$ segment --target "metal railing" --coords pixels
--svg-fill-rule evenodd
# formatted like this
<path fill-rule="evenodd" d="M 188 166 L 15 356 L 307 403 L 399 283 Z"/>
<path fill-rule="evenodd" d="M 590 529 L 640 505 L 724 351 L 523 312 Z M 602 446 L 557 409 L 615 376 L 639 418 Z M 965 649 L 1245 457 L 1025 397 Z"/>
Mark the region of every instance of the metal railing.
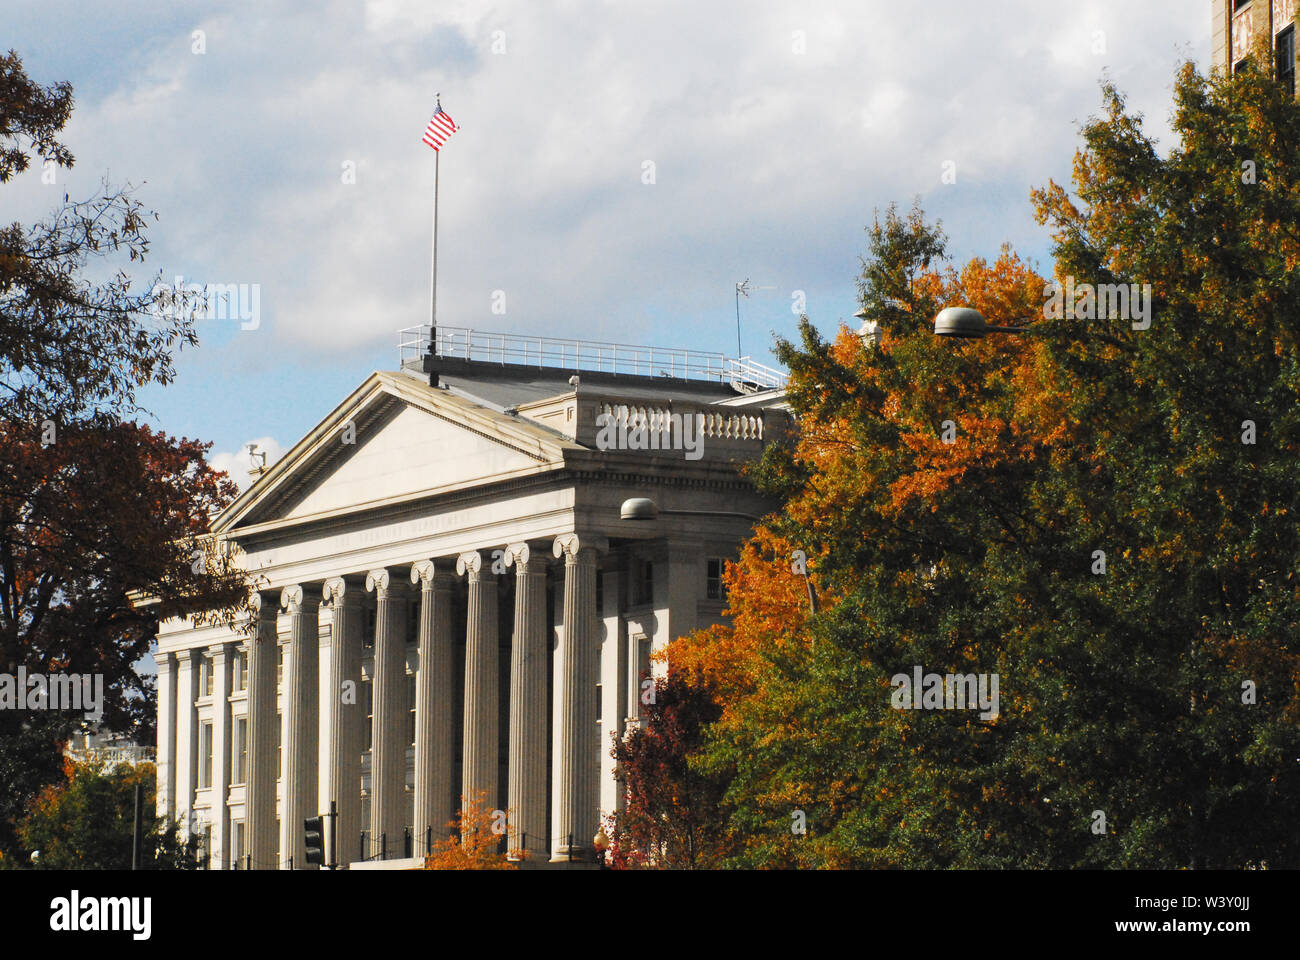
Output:
<path fill-rule="evenodd" d="M 786 374 L 747 358 L 729 358 L 721 353 L 605 342 L 488 332 L 440 325 L 431 351 L 431 325 L 418 325 L 399 330 L 399 349 L 402 365 L 416 361 L 429 352 L 440 357 L 559 369 L 725 382 L 743 392 L 785 388 Z"/>

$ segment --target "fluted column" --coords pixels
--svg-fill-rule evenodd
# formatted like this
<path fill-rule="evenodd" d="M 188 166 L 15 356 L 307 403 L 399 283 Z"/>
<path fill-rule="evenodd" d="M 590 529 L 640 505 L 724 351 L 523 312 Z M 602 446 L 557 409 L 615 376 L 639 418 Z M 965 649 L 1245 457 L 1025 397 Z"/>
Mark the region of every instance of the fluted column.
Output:
<path fill-rule="evenodd" d="M 211 869 L 227 869 L 231 868 L 227 802 L 230 780 L 231 721 L 229 699 L 232 655 L 235 647 L 227 642 L 209 648 L 214 675 L 212 753 L 213 776 L 212 785 L 212 848 L 209 852 Z"/>
<path fill-rule="evenodd" d="M 321 812 L 328 812 L 330 802 L 336 803 L 335 848 L 330 854 L 331 860 L 343 868 L 352 862 L 361 829 L 361 750 L 363 742 L 365 716 L 361 702 L 361 590 L 340 577 L 325 582 L 323 597 L 330 605 L 332 619 L 327 665 L 328 677 L 322 688 L 322 728 L 326 733 L 322 754 L 321 779 L 318 803 Z"/>
<path fill-rule="evenodd" d="M 246 823 L 248 850 L 254 869 L 275 869 L 278 857 L 278 835 L 276 831 L 277 761 L 276 751 L 278 728 L 276 678 L 277 668 L 277 603 L 254 592 L 251 598 L 255 620 L 255 633 L 248 643 L 248 698 L 247 702 L 248 768 L 246 787 Z"/>
<path fill-rule="evenodd" d="M 468 575 L 467 641 L 465 659 L 464 710 L 462 764 L 462 809 L 481 800 L 487 811 L 495 809 L 498 801 L 498 632 L 496 579 L 489 568 L 484 570 L 483 555 L 474 551 L 462 554 L 457 560 L 456 568 L 458 575 Z"/>
<path fill-rule="evenodd" d="M 366 587 L 377 594 L 376 634 L 374 660 L 371 766 L 371 842 L 377 844 L 386 836 L 388 854 L 400 854 L 404 823 L 404 806 L 406 706 L 405 653 L 406 615 L 405 592 L 400 581 L 395 582 L 387 569 L 376 569 L 367 574 Z"/>
<path fill-rule="evenodd" d="M 511 649 L 507 810 L 508 814 L 509 854 L 513 860 L 542 848 L 546 835 L 547 793 L 547 659 L 549 652 L 546 639 L 546 557 L 537 555 L 526 543 L 515 543 L 506 548 L 506 564 L 516 567 L 516 591 L 513 634 Z"/>
<path fill-rule="evenodd" d="M 557 829 L 552 845 L 552 862 L 579 861 L 588 858 L 597 828 L 597 812 L 596 645 L 598 641 L 595 602 L 596 559 L 594 549 L 581 547 L 577 534 L 567 534 L 555 539 L 553 553 L 565 560 L 563 618 L 564 628 L 564 680 L 562 697 Z"/>
<path fill-rule="evenodd" d="M 193 815 L 196 783 L 198 728 L 195 703 L 198 689 L 199 670 L 197 661 L 203 650 L 177 650 L 177 701 L 178 705 L 176 731 L 176 808 L 173 815 L 180 819 L 185 837 L 190 836 L 194 825 Z"/>
<path fill-rule="evenodd" d="M 451 594 L 453 581 L 448 570 L 439 570 L 433 561 L 425 560 L 412 565 L 410 581 L 421 586 L 416 710 L 414 826 L 414 848 L 418 856 L 423 853 L 428 828 L 437 840 L 444 837 L 456 812 L 453 792 L 454 744 L 453 650 L 451 612 Z"/>
<path fill-rule="evenodd" d="M 156 757 L 157 784 L 156 789 L 156 810 L 159 817 L 168 820 L 175 816 L 176 698 L 177 676 L 175 655 L 170 653 L 157 653 L 155 657 L 157 665 L 157 691 L 158 713 Z"/>
<path fill-rule="evenodd" d="M 289 640 L 284 681 L 287 736 L 284 746 L 282 775 L 285 803 L 281 813 L 289 841 L 285 859 L 287 867 L 291 856 L 294 869 L 306 869 L 303 818 L 316 815 L 317 779 L 319 611 L 320 595 L 312 586 L 292 585 L 282 591 L 281 606 L 289 615 Z"/>

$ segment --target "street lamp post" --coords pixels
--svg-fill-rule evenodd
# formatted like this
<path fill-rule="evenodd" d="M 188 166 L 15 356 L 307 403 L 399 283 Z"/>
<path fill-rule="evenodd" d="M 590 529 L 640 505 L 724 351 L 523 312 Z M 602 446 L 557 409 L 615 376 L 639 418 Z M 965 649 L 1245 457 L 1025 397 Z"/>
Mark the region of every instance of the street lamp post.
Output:
<path fill-rule="evenodd" d="M 990 333 L 1019 334 L 1041 334 L 1041 328 L 1034 332 L 1028 325 L 1033 319 L 1022 321 L 1022 325 L 1012 326 L 989 325 L 980 312 L 970 307 L 946 307 L 935 318 L 933 332 L 935 336 L 956 339 L 981 339 Z M 1098 340 L 1121 348 L 1130 349 L 1129 345 L 1115 337 L 1094 331 L 1079 333 L 1071 331 L 1069 335 L 1078 340 Z"/>
<path fill-rule="evenodd" d="M 989 333 L 1025 333 L 1028 328 L 1024 326 L 990 326 L 980 312 L 970 307 L 946 307 L 935 317 L 934 332 L 935 336 L 965 339 L 981 339 Z"/>

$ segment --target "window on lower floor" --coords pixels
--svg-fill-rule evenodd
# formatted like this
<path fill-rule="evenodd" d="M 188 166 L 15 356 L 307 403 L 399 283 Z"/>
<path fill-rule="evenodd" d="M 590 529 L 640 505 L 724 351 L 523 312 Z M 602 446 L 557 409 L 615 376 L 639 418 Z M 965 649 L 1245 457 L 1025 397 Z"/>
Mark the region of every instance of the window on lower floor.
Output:
<path fill-rule="evenodd" d="M 213 726 L 211 722 L 204 722 L 200 724 L 199 737 L 199 789 L 210 789 L 212 785 L 212 760 L 213 738 Z"/>
<path fill-rule="evenodd" d="M 236 718 L 235 724 L 234 739 L 232 745 L 233 763 L 232 761 L 233 779 L 234 784 L 245 784 L 247 776 L 247 735 L 248 723 L 247 718 Z"/>
<path fill-rule="evenodd" d="M 706 598 L 710 600 L 725 601 L 725 590 L 723 580 L 723 573 L 725 568 L 724 561 L 720 558 L 709 558 L 706 563 Z"/>
<path fill-rule="evenodd" d="M 245 822 L 241 820 L 237 820 L 232 823 L 233 833 L 233 854 L 236 862 L 241 862 L 246 854 L 246 829 Z"/>
<path fill-rule="evenodd" d="M 1293 24 L 1279 33 L 1276 40 L 1277 72 L 1277 78 L 1283 85 L 1289 96 L 1294 97 L 1296 92 L 1295 73 L 1295 29 Z"/>

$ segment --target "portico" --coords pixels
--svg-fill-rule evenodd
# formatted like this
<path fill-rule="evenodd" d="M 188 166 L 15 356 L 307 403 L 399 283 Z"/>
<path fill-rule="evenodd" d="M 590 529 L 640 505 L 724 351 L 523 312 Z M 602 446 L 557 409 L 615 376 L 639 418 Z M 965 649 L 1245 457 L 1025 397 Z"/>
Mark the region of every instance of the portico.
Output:
<path fill-rule="evenodd" d="M 716 384 L 620 375 L 574 385 L 548 369 L 506 370 L 458 358 L 437 368 L 374 374 L 213 522 L 213 535 L 227 544 L 250 577 L 250 609 L 229 625 L 167 621 L 159 631 L 159 809 L 204 833 L 213 868 L 305 868 L 302 819 L 337 807 L 335 861 L 338 865 L 415 855 L 446 835 L 458 811 L 477 802 L 502 826 L 502 851 L 530 865 L 589 862 L 602 819 L 621 804 L 609 750 L 637 715 L 641 682 L 654 671 L 648 654 L 684 631 L 721 620 L 722 601 L 709 580 L 749 531 L 737 512 L 762 513 L 767 504 L 737 472 L 784 417 L 775 394 L 757 397 Z M 689 461 L 678 451 L 596 450 L 597 415 L 627 416 L 639 406 L 705 413 L 702 457 Z M 629 496 L 656 496 L 666 515 L 648 525 L 620 522 L 618 505 Z M 221 650 L 228 683 L 198 684 L 195 651 Z M 699 515 L 673 520 L 675 504 Z M 222 736 L 196 735 L 208 723 Z"/>

